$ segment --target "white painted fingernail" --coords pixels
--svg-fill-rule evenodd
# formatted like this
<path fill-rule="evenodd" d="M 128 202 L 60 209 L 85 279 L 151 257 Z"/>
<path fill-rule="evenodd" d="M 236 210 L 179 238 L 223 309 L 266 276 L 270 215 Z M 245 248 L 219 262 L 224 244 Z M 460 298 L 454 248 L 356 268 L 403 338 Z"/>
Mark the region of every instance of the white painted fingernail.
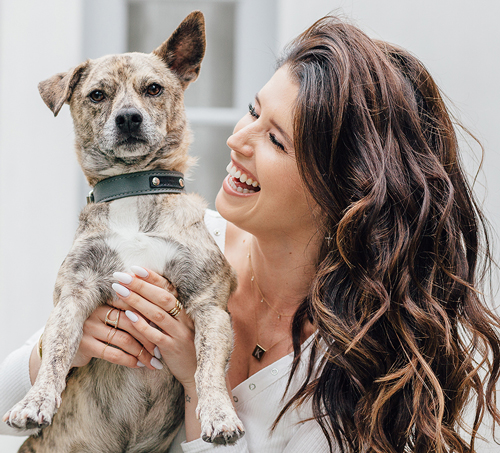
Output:
<path fill-rule="evenodd" d="M 149 273 L 143 268 L 138 266 L 131 266 L 131 269 L 133 273 L 139 277 L 144 278 L 145 278 L 149 277 Z"/>
<path fill-rule="evenodd" d="M 117 283 L 113 283 L 112 286 L 112 287 L 115 292 L 123 297 L 127 297 L 130 295 L 130 291 L 125 287 Z"/>
<path fill-rule="evenodd" d="M 113 277 L 122 283 L 129 284 L 132 282 L 133 278 L 128 274 L 120 272 L 115 272 L 114 274 L 113 272 Z"/>
<path fill-rule="evenodd" d="M 134 323 L 138 321 L 138 316 L 134 313 L 128 310 L 126 310 L 125 313 L 126 316 Z"/>
<path fill-rule="evenodd" d="M 154 350 L 154 354 L 157 359 L 161 359 L 162 357 L 158 347 L 157 345 Z"/>
<path fill-rule="evenodd" d="M 137 362 L 137 366 L 141 367 L 145 367 L 145 366 L 142 362 L 138 361 Z"/>
<path fill-rule="evenodd" d="M 163 367 L 162 363 L 157 359 L 158 358 L 153 357 L 150 362 L 153 367 L 157 369 L 162 369 Z"/>

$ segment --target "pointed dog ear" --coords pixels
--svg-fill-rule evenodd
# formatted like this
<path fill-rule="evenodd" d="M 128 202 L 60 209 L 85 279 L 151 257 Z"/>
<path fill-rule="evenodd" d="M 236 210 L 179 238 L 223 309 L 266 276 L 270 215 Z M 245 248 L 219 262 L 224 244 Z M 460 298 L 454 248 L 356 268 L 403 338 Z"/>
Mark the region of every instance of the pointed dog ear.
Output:
<path fill-rule="evenodd" d="M 46 80 L 39 83 L 38 87 L 41 97 L 56 117 L 65 102 L 69 102 L 74 89 L 79 81 L 82 73 L 88 65 L 88 60 L 68 72 L 57 74 Z"/>
<path fill-rule="evenodd" d="M 197 78 L 200 70 L 202 60 L 205 53 L 205 24 L 203 14 L 199 11 L 194 11 L 185 18 L 184 20 L 166 41 L 155 50 L 152 53 L 160 57 L 167 65 L 179 78 L 184 89 Z"/>

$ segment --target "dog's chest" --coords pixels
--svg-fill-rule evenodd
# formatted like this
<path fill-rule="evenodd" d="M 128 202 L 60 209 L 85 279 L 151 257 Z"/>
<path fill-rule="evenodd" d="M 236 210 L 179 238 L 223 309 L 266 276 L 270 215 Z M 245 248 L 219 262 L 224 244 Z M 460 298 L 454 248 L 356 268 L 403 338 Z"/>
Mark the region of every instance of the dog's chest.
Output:
<path fill-rule="evenodd" d="M 174 241 L 168 239 L 166 232 L 162 230 L 159 220 L 159 213 L 154 211 L 154 207 L 142 204 L 137 196 L 116 200 L 110 203 L 108 218 L 108 233 L 105 241 L 111 249 L 117 252 L 125 267 L 124 271 L 129 271 L 130 266 L 135 265 L 146 267 L 157 272 L 162 272 L 166 262 L 175 256 L 178 251 L 178 247 Z"/>

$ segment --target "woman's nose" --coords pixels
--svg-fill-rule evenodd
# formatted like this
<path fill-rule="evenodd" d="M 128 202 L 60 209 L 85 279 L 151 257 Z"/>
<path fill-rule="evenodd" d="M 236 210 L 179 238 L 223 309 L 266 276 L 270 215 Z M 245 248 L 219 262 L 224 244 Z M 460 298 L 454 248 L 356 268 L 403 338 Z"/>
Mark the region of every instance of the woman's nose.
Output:
<path fill-rule="evenodd" d="M 247 123 L 243 120 L 240 120 L 236 126 L 233 133 L 227 140 L 227 146 L 232 150 L 239 153 L 249 157 L 253 154 L 252 133 L 252 127 L 253 123 L 244 124 Z"/>

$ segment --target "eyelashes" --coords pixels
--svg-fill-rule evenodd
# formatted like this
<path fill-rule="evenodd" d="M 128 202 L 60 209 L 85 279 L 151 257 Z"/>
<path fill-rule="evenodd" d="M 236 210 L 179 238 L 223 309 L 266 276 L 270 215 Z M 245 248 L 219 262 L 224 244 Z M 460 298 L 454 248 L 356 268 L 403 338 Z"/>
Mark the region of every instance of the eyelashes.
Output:
<path fill-rule="evenodd" d="M 274 134 L 270 133 L 269 134 L 269 139 L 273 145 L 282 151 L 286 151 L 283 145 L 279 142 Z M 258 113 L 257 113 L 254 106 L 250 103 L 248 106 L 249 110 L 249 115 L 256 119 L 260 117 Z"/>
<path fill-rule="evenodd" d="M 250 102 L 248 106 L 249 110 L 249 114 L 253 117 L 257 119 L 259 118 L 259 115 L 256 113 L 255 108 Z"/>

